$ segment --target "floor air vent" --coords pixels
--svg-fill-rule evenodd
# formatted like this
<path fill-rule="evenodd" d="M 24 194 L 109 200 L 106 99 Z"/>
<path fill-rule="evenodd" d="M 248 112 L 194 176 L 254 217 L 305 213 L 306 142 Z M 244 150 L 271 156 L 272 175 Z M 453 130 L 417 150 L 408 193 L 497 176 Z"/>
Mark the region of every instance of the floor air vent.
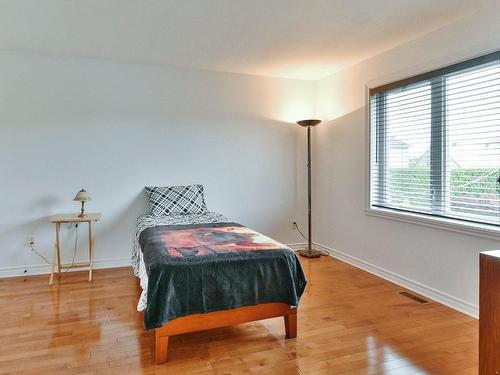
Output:
<path fill-rule="evenodd" d="M 425 304 L 429 303 L 429 301 L 421 297 L 406 291 L 402 291 L 404 292 L 399 292 L 399 294 L 406 297 L 411 299 L 420 304 Z"/>

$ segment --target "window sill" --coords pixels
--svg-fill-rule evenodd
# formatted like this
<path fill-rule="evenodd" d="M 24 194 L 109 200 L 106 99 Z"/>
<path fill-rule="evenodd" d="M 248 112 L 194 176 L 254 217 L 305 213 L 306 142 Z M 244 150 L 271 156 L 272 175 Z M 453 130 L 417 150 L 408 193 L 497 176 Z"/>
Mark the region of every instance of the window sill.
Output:
<path fill-rule="evenodd" d="M 457 232 L 462 234 L 466 234 L 481 237 L 497 240 L 500 240 L 500 228 L 491 225 L 471 223 L 458 220 L 443 218 L 431 217 L 414 213 L 397 212 L 389 209 L 375 208 L 367 208 L 365 211 L 367 215 L 372 216 L 420 225 Z"/>

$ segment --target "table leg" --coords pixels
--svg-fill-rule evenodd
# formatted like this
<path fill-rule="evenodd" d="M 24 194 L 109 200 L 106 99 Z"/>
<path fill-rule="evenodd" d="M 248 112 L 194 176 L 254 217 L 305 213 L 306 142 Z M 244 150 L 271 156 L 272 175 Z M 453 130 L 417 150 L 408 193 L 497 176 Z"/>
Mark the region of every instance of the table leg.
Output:
<path fill-rule="evenodd" d="M 53 284 L 53 280 L 54 274 L 56 257 L 57 249 L 56 244 L 54 244 L 54 249 L 53 254 L 51 260 L 51 273 L 49 282 L 49 286 L 51 286 Z"/>
<path fill-rule="evenodd" d="M 60 247 L 60 223 L 56 223 L 56 250 L 57 254 L 58 270 L 58 274 L 60 277 L 62 268 L 61 264 Z"/>
<path fill-rule="evenodd" d="M 92 221 L 89 221 L 89 269 L 89 280 L 87 281 L 91 282 L 92 280 L 92 275 L 93 257 L 93 248 L 94 244 L 93 225 Z"/>

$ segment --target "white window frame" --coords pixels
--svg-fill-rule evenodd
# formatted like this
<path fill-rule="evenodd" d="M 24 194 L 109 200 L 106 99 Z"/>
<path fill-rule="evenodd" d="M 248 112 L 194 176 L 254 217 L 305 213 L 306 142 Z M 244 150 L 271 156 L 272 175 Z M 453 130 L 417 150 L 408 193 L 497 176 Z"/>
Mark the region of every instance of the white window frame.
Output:
<path fill-rule="evenodd" d="M 401 72 L 392 76 L 370 82 L 365 85 L 365 129 L 366 133 L 365 158 L 365 214 L 369 216 L 413 224 L 465 234 L 495 240 L 500 240 L 500 227 L 493 225 L 471 222 L 458 219 L 454 219 L 411 212 L 400 211 L 395 209 L 381 208 L 371 206 L 371 129 L 371 114 L 370 89 L 415 76 L 479 57 L 494 52 L 499 52 L 496 50 L 491 51 L 486 51 L 451 62 L 447 59 L 436 64 L 418 69 L 413 68 L 405 72 Z"/>

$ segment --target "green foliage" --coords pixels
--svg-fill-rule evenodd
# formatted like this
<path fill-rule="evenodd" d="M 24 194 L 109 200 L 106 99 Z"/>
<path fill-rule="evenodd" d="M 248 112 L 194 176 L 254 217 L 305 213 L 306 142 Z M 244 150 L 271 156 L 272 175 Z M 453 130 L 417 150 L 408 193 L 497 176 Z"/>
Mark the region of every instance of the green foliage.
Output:
<path fill-rule="evenodd" d="M 499 176 L 500 170 L 499 168 L 461 168 L 452 170 L 450 177 L 451 190 L 452 196 L 460 196 L 468 193 L 480 195 L 483 194 L 494 194 L 499 192 L 499 187 L 497 180 Z"/>
<path fill-rule="evenodd" d="M 411 166 L 408 168 L 391 168 L 389 171 L 389 176 L 391 182 L 388 188 L 391 199 L 393 203 L 409 207 L 428 207 L 430 204 L 430 169 L 427 167 Z"/>
<path fill-rule="evenodd" d="M 430 206 L 430 167 L 411 165 L 406 168 L 392 168 L 388 171 L 390 184 L 387 188 L 387 194 L 390 195 L 392 203 L 410 207 L 420 207 L 425 208 Z M 451 197 L 454 198 L 469 197 L 473 196 L 488 200 L 495 200 L 494 196 L 500 193 L 500 187 L 497 181 L 500 173 L 500 168 L 458 168 L 451 171 L 449 178 Z"/>

